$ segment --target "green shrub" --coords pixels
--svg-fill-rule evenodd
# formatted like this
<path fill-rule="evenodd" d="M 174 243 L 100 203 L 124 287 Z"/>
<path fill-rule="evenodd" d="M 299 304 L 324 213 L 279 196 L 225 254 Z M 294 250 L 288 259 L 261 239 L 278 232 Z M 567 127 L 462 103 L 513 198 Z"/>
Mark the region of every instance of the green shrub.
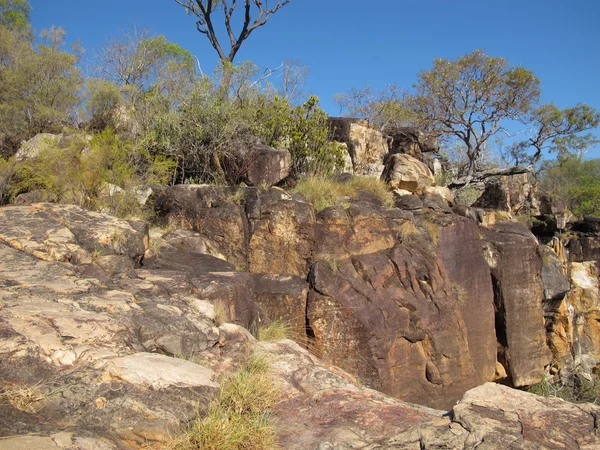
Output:
<path fill-rule="evenodd" d="M 11 199 L 12 194 L 11 189 L 11 184 L 14 173 L 15 168 L 15 164 L 14 159 L 10 158 L 6 160 L 0 157 L 0 206 L 8 203 Z"/>
<path fill-rule="evenodd" d="M 528 388 L 528 392 L 538 395 L 548 397 L 554 397 L 561 398 L 567 401 L 575 403 L 600 403 L 600 378 L 596 375 L 591 375 L 591 380 L 582 375 L 575 375 L 568 381 L 555 380 L 549 375 L 540 382 L 533 385 Z"/>

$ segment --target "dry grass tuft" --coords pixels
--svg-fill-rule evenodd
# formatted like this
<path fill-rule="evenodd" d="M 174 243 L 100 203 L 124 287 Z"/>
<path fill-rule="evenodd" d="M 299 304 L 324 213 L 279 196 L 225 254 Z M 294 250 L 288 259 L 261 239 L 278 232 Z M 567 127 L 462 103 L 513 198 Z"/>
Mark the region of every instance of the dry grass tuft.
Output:
<path fill-rule="evenodd" d="M 290 339 L 292 334 L 291 326 L 286 322 L 282 320 L 275 320 L 268 326 L 259 327 L 257 334 L 257 339 L 260 341 L 273 341 L 285 339 Z"/>
<path fill-rule="evenodd" d="M 206 415 L 202 417 L 198 417 L 187 432 L 171 443 L 169 448 L 175 450 L 190 450 L 194 449 L 215 450 L 274 450 L 279 448 L 276 436 L 276 430 L 269 411 L 280 400 L 280 391 L 273 383 L 270 372 L 271 362 L 267 354 L 254 354 L 238 372 L 222 381 L 220 396 L 212 402 Z"/>
<path fill-rule="evenodd" d="M 43 383 L 38 383 L 32 386 L 28 386 L 23 384 L 11 384 L 0 388 L 0 401 L 4 404 L 9 404 L 20 411 L 30 414 L 36 414 L 45 408 L 48 404 L 48 399 L 54 392 L 47 393 Z"/>
<path fill-rule="evenodd" d="M 301 179 L 294 189 L 294 192 L 302 195 L 319 211 L 331 206 L 339 205 L 346 206 L 348 202 L 344 199 L 358 196 L 358 191 L 362 190 L 370 192 L 378 196 L 386 207 L 392 207 L 394 204 L 393 196 L 388 187 L 385 183 L 376 178 L 370 177 L 355 176 L 346 182 L 341 182 L 322 176 L 314 176 Z"/>

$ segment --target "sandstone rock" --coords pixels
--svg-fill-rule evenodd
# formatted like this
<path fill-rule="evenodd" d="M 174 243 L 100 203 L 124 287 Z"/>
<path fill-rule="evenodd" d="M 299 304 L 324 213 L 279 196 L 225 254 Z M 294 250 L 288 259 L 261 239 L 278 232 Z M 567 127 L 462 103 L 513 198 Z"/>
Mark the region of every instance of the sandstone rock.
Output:
<path fill-rule="evenodd" d="M 330 127 L 333 131 L 333 139 L 346 144 L 352 161 L 355 174 L 363 174 L 374 169 L 366 169 L 369 164 L 380 165 L 388 151 L 388 146 L 387 141 L 382 135 L 380 131 L 370 128 L 367 122 L 357 119 L 329 117 Z"/>
<path fill-rule="evenodd" d="M 62 136 L 61 134 L 40 133 L 27 141 L 23 142 L 21 146 L 15 155 L 15 161 L 22 161 L 33 158 L 39 155 L 40 152 L 52 147 L 57 146 Z"/>
<path fill-rule="evenodd" d="M 600 261 L 600 236 L 596 235 L 578 235 L 580 236 L 575 236 L 569 240 L 566 246 L 569 251 L 569 260 L 575 262 L 596 261 Z"/>
<path fill-rule="evenodd" d="M 485 256 L 491 270 L 495 294 L 496 320 L 496 334 L 504 354 L 499 356 L 499 360 L 507 369 L 515 386 L 525 386 L 540 382 L 545 373 L 545 366 L 549 364 L 551 356 L 546 343 L 542 306 L 543 288 L 541 281 L 542 260 L 539 255 L 537 241 L 524 225 L 512 222 L 498 223 L 485 233 L 485 238 L 488 243 Z"/>
<path fill-rule="evenodd" d="M 430 170 L 425 164 L 414 158 L 405 154 L 395 154 L 388 157 L 386 162 L 384 171 L 381 176 L 381 179 L 386 182 L 394 189 L 405 189 L 414 193 L 421 194 L 426 187 L 433 186 L 435 181 L 433 175 Z"/>
<path fill-rule="evenodd" d="M 438 251 L 451 284 L 451 289 L 457 294 L 459 306 L 466 329 L 468 345 L 475 370 L 474 376 L 478 384 L 495 379 L 497 347 L 494 318 L 494 294 L 489 270 L 483 255 L 482 242 L 479 236 L 479 228 L 475 222 L 452 216 L 445 216 L 443 221 L 438 222 Z"/>
<path fill-rule="evenodd" d="M 301 344 L 306 344 L 306 305 L 309 288 L 308 282 L 296 276 L 274 275 L 264 274 L 266 275 L 256 275 L 255 280 L 255 302 L 265 315 L 268 320 L 280 320 L 289 325 L 293 338 Z"/>
<path fill-rule="evenodd" d="M 248 207 L 257 209 L 255 215 L 248 214 L 251 228 L 251 235 L 248 246 L 249 271 L 255 273 L 276 273 L 304 277 L 308 274 L 309 268 L 308 262 L 312 253 L 314 236 L 315 212 L 313 206 L 299 198 L 291 196 L 282 190 L 273 188 L 268 191 L 261 193 L 254 205 Z"/>
<path fill-rule="evenodd" d="M 352 205 L 346 209 L 339 207 L 330 207 L 318 213 L 315 231 L 315 247 L 311 260 L 316 261 L 324 259 L 334 261 L 346 258 L 352 255 L 368 254 L 391 248 L 395 245 L 395 240 L 398 229 L 405 221 L 400 210 L 388 210 L 363 203 Z"/>
<path fill-rule="evenodd" d="M 421 199 L 417 195 L 409 194 L 410 195 L 395 196 L 395 206 L 401 209 L 412 210 L 418 210 L 423 207 L 423 203 Z"/>
<path fill-rule="evenodd" d="M 455 197 L 453 192 L 449 188 L 442 186 L 429 186 L 424 189 L 424 195 L 434 195 L 439 197 L 443 199 L 448 205 L 452 206 L 455 201 Z"/>
<path fill-rule="evenodd" d="M 241 270 L 246 270 L 248 266 L 247 244 L 249 237 L 248 224 L 242 206 L 236 203 L 241 191 L 235 188 L 201 185 L 177 185 L 158 190 L 151 197 L 156 213 L 162 220 L 175 227 L 193 230 L 211 242 L 211 252 L 225 256 L 227 260 Z"/>
<path fill-rule="evenodd" d="M 414 127 L 396 127 L 398 128 L 386 129 L 386 134 L 392 138 L 392 142 L 390 146 L 390 153 L 404 153 L 420 159 L 422 152 L 435 152 L 439 150 L 438 142 L 436 137 L 428 134 L 422 130 Z"/>
<path fill-rule="evenodd" d="M 291 166 L 291 156 L 288 150 L 277 150 L 266 146 L 262 146 L 254 149 L 253 156 L 253 160 L 248 170 L 248 182 L 253 186 L 265 185 L 270 186 L 277 184 L 284 179 L 290 174 Z"/>
<path fill-rule="evenodd" d="M 530 183 L 528 174 L 519 174 L 521 175 L 503 176 L 496 179 L 486 181 L 484 191 L 473 206 L 482 208 L 498 210 L 521 214 L 540 215 L 539 206 L 536 195 L 535 187 Z"/>
<path fill-rule="evenodd" d="M 488 383 L 468 392 L 453 410 L 455 421 L 459 423 L 470 433 L 465 442 L 465 448 L 479 448 L 566 449 L 587 449 L 598 448 L 600 444 L 596 423 L 600 408 L 592 404 L 576 405 L 554 398 L 546 398 L 508 388 L 497 384 Z"/>
<path fill-rule="evenodd" d="M 544 300 L 546 303 L 552 301 L 560 301 L 570 289 L 570 283 L 564 273 L 563 264 L 559 259 L 555 252 L 549 247 L 542 244 L 539 249 L 543 264 L 541 272 L 544 296 Z"/>
<path fill-rule="evenodd" d="M 112 379 L 122 380 L 137 386 L 154 389 L 160 389 L 171 387 L 200 388 L 208 392 L 218 390 L 218 384 L 213 381 L 214 372 L 209 369 L 188 361 L 152 353 L 137 353 L 120 358 L 113 359 L 108 363 L 107 374 Z"/>
<path fill-rule="evenodd" d="M 36 204 L 29 206 L 7 206 L 0 209 L 0 241 L 47 261 L 59 261 L 79 264 L 92 263 L 97 256 L 116 255 L 128 258 L 130 268 L 139 263 L 144 256 L 146 234 L 135 229 L 127 222 L 104 214 L 87 211 L 74 205 L 44 204 Z"/>
<path fill-rule="evenodd" d="M 470 387 L 475 385 L 473 364 L 468 347 L 465 327 L 458 308 L 456 294 L 451 290 L 449 281 L 437 259 L 415 245 L 398 244 L 390 252 L 356 256 L 332 264 L 322 261 L 314 265 L 312 274 L 313 286 L 319 295 L 311 294 L 309 298 L 308 319 L 315 336 L 315 348 L 330 361 L 356 375 L 363 383 L 404 400 L 436 407 L 446 407 L 455 401 Z"/>

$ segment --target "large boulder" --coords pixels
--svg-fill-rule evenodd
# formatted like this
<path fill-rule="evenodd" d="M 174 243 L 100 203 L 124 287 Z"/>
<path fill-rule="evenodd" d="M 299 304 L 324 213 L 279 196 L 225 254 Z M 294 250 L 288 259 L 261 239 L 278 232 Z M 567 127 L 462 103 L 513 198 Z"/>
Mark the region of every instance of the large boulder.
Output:
<path fill-rule="evenodd" d="M 540 215 L 540 212 L 535 185 L 531 182 L 529 174 L 520 174 L 518 175 L 502 176 L 495 179 L 486 180 L 485 188 L 482 194 L 472 206 L 482 208 L 505 211 L 518 214 Z"/>
<path fill-rule="evenodd" d="M 385 168 L 380 178 L 390 185 L 392 189 L 404 189 L 413 193 L 422 194 L 426 188 L 435 185 L 434 177 L 430 169 L 423 163 L 410 155 L 404 154 L 393 154 L 388 157 L 385 164 Z"/>
<path fill-rule="evenodd" d="M 250 185 L 255 186 L 265 185 L 270 186 L 277 184 L 288 176 L 289 176 L 291 168 L 291 154 L 286 150 L 279 150 L 265 146 L 261 146 L 254 149 L 253 154 L 253 161 L 250 162 L 250 166 L 248 170 L 247 178 Z"/>
<path fill-rule="evenodd" d="M 328 119 L 333 133 L 333 139 L 339 142 L 346 144 L 351 158 L 355 174 L 373 174 L 374 171 L 380 170 L 384 157 L 388 152 L 388 145 L 387 140 L 380 131 L 370 128 L 366 121 L 359 119 L 332 117 Z M 374 173 L 378 177 L 380 173 Z"/>
<path fill-rule="evenodd" d="M 516 386 L 527 386 L 541 381 L 551 360 L 551 354 L 546 344 L 543 307 L 542 260 L 539 253 L 537 240 L 524 225 L 513 222 L 502 222 L 495 225 L 484 232 L 486 243 L 485 257 L 490 267 L 495 294 L 496 324 L 496 333 L 500 348 L 499 360 L 503 364 L 511 378 L 512 383 Z"/>

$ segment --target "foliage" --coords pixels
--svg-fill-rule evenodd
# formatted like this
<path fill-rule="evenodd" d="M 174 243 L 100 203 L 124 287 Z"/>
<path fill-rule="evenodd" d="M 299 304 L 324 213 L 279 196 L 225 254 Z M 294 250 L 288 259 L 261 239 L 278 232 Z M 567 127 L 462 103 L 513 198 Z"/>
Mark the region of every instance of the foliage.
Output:
<path fill-rule="evenodd" d="M 505 122 L 512 120 L 523 120 L 539 100 L 539 81 L 532 72 L 520 67 L 510 67 L 507 61 L 502 58 L 491 57 L 478 50 L 452 61 L 441 58 L 434 60 L 434 65 L 429 71 L 420 71 L 415 88 L 416 92 L 410 103 L 420 117 L 434 130 L 451 139 L 459 140 L 465 148 L 469 161 L 467 175 L 472 176 L 484 148 L 492 138 L 505 130 Z"/>
<path fill-rule="evenodd" d="M 413 112 L 408 108 L 405 99 L 405 94 L 395 85 L 389 85 L 379 92 L 375 92 L 371 87 L 367 86 L 361 89 L 352 88 L 346 93 L 340 94 L 336 94 L 334 100 L 345 114 L 351 117 L 361 118 L 367 121 L 370 125 L 378 128 L 384 130 L 390 127 L 406 126 L 414 123 L 416 119 Z"/>
<path fill-rule="evenodd" d="M 78 47 L 70 53 L 62 49 L 65 32 L 60 28 L 52 28 L 41 33 L 42 41 L 35 44 L 27 37 L 0 26 L 0 152 L 8 156 L 15 151 L 20 141 L 42 132 L 58 132 L 66 124 L 73 123 L 75 111 L 79 101 L 79 92 L 82 81 L 79 69 L 74 65 L 78 62 L 80 51 Z"/>
<path fill-rule="evenodd" d="M 269 450 L 278 448 L 275 429 L 270 414 L 270 410 L 280 398 L 280 393 L 273 383 L 270 372 L 270 362 L 266 355 L 254 355 L 235 375 L 225 378 L 221 383 L 220 397 L 211 403 L 205 416 L 197 418 L 188 431 L 173 442 L 170 447 L 175 450 L 201 449 L 214 450 Z"/>
<path fill-rule="evenodd" d="M 349 198 L 356 197 L 359 190 L 363 190 L 368 191 L 378 196 L 386 207 L 392 207 L 394 203 L 392 195 L 385 183 L 375 178 L 365 177 L 354 177 L 347 182 L 343 182 L 337 181 L 331 178 L 320 176 L 313 176 L 300 179 L 293 192 L 303 195 L 314 207 L 318 212 L 328 207 L 337 205 L 346 206 Z"/>
<path fill-rule="evenodd" d="M 0 26 L 4 27 L 12 31 L 21 32 L 28 32 L 30 25 L 30 14 L 31 6 L 27 0 L 0 0 Z"/>
<path fill-rule="evenodd" d="M 0 157 L 0 206 L 7 204 L 11 199 L 12 194 L 11 191 L 11 186 L 12 178 L 14 173 L 15 163 L 13 158 L 6 160 Z"/>
<path fill-rule="evenodd" d="M 585 160 L 581 157 L 574 156 L 566 158 L 560 158 L 558 162 L 543 172 L 541 188 L 566 202 L 568 208 L 577 215 L 589 215 L 600 216 L 600 159 Z"/>
<path fill-rule="evenodd" d="M 598 403 L 600 400 L 600 378 L 596 375 L 592 375 L 588 377 L 576 374 L 567 381 L 554 380 L 552 377 L 547 377 L 542 381 L 531 386 L 527 390 L 531 393 L 546 397 L 556 397 L 574 403 Z"/>
<path fill-rule="evenodd" d="M 41 190 L 49 193 L 60 202 L 71 203 L 92 209 L 106 208 L 117 215 L 128 215 L 134 213 L 138 206 L 132 188 L 145 182 L 165 182 L 169 175 L 169 163 L 162 156 L 142 162 L 134 160 L 131 143 L 122 139 L 109 129 L 93 136 L 90 142 L 82 135 L 74 135 L 66 148 L 59 145 L 49 145 L 41 146 L 39 153 L 34 157 L 16 164 L 14 178 L 11 190 L 11 195 L 34 190 Z"/>
<path fill-rule="evenodd" d="M 119 108 L 123 106 L 123 97 L 119 86 L 109 81 L 97 78 L 89 78 L 86 83 L 87 96 L 86 107 L 89 118 L 88 129 L 95 131 L 101 131 L 107 128 L 116 129 L 119 124 L 117 118 Z"/>

